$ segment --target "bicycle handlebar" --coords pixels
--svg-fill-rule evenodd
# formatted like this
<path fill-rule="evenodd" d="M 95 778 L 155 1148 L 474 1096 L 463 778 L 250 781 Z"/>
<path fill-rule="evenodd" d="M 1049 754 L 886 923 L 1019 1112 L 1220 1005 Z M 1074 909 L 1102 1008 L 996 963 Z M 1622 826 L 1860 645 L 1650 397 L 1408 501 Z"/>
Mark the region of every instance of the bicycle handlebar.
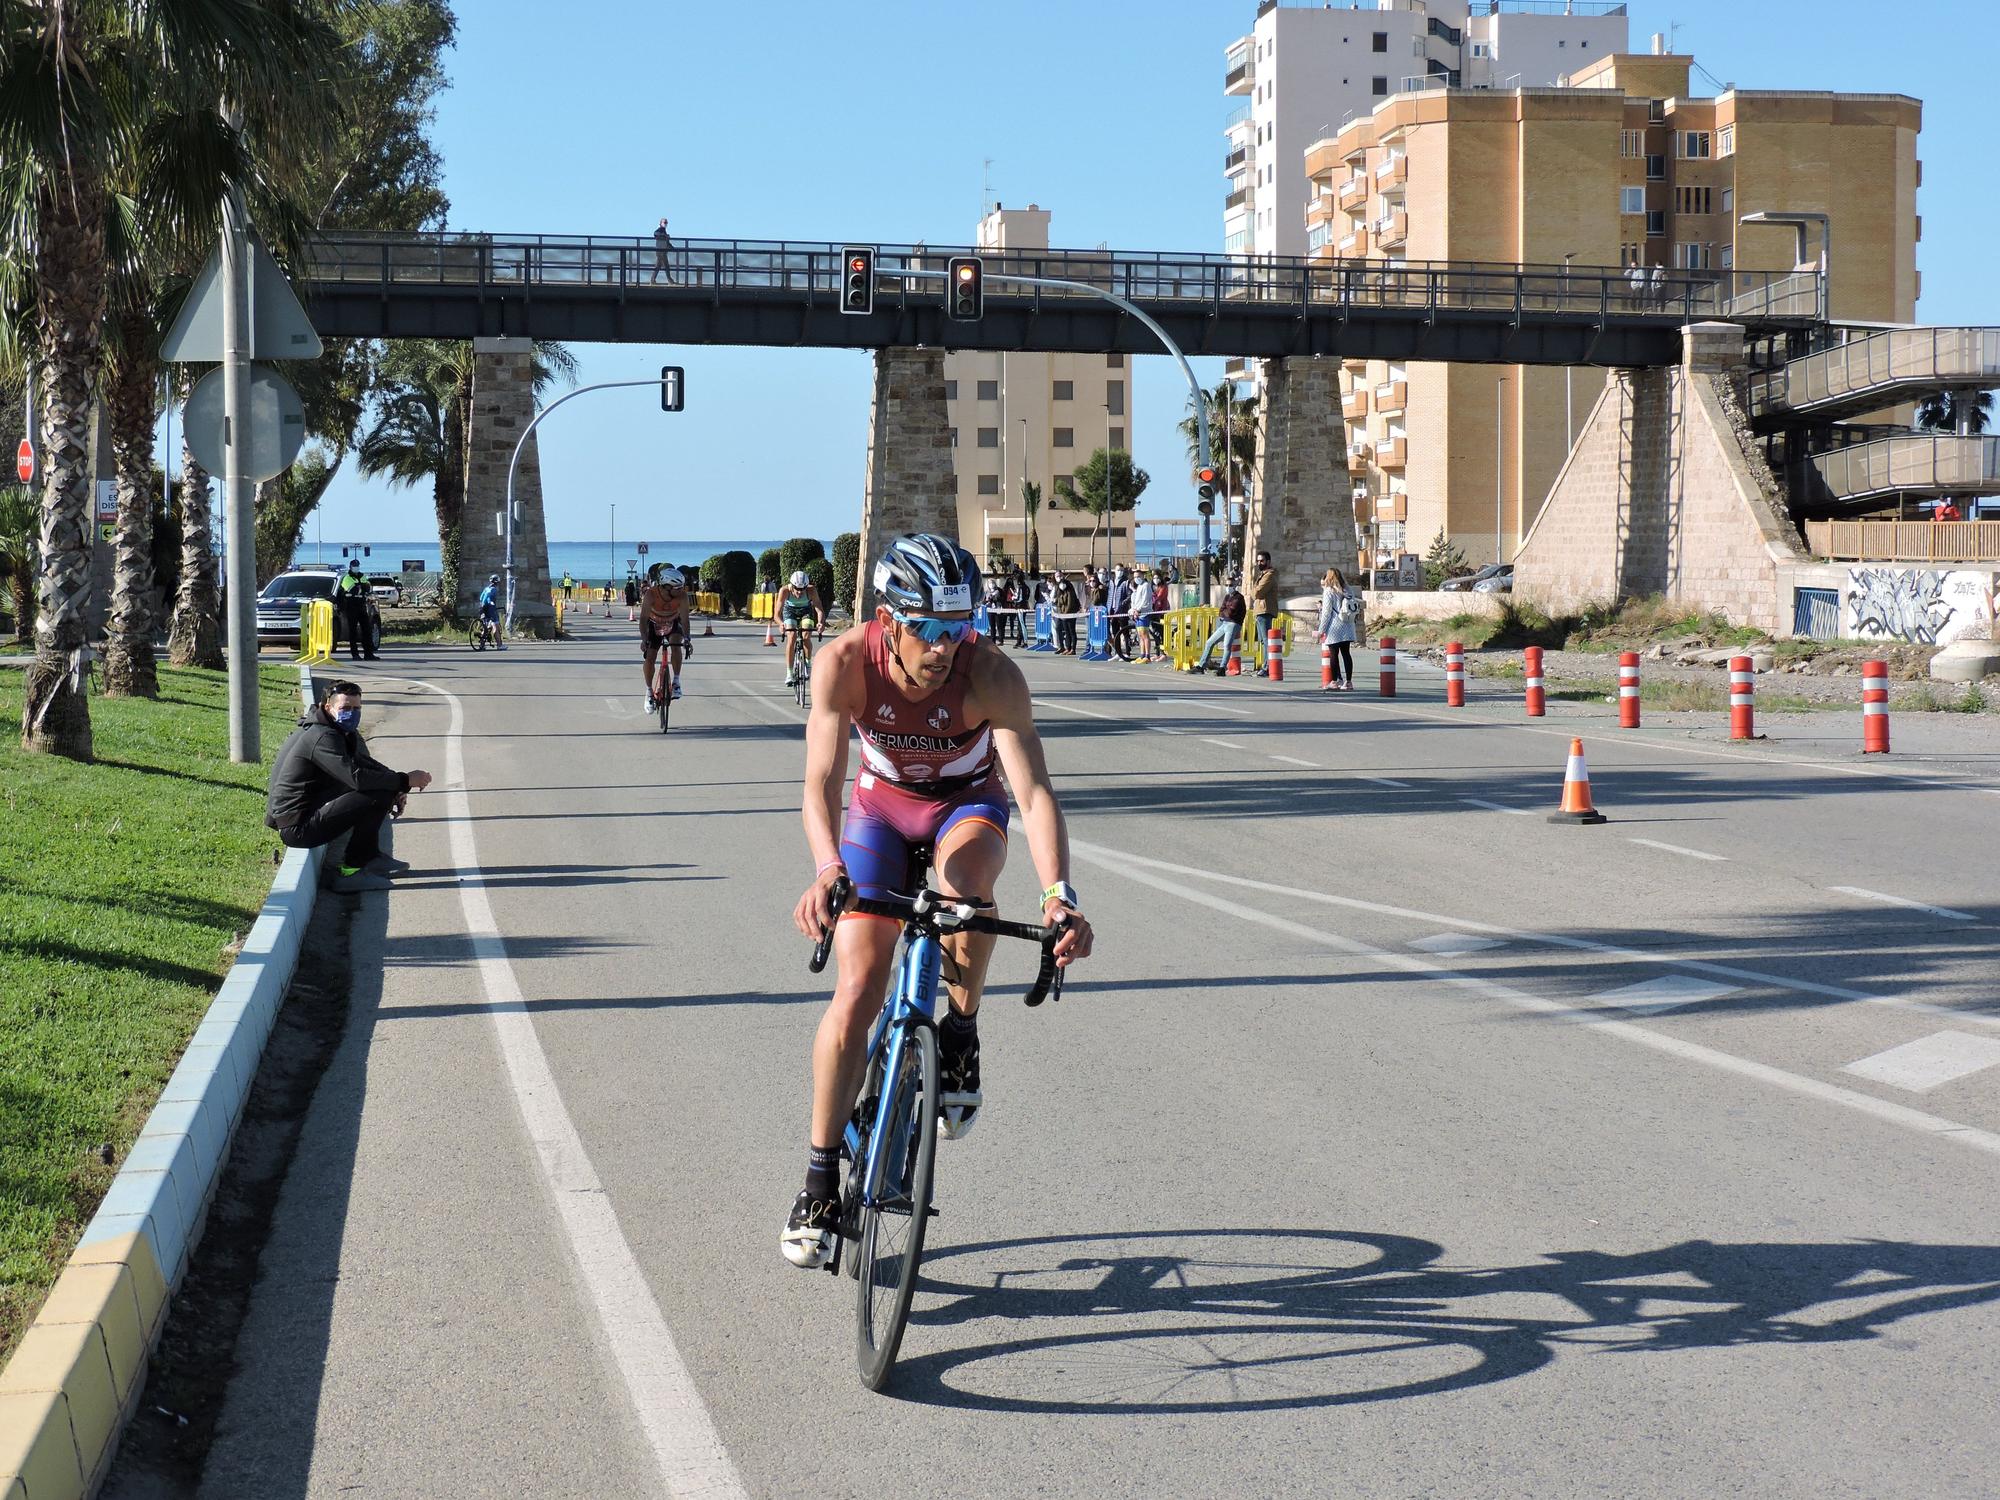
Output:
<path fill-rule="evenodd" d="M 1054 946 L 1062 934 L 1062 922 L 1046 927 L 989 917 L 934 891 L 924 890 L 917 897 L 857 898 L 849 881 L 844 875 L 836 882 L 832 894 L 836 917 L 845 910 L 921 923 L 938 933 L 975 932 L 1036 942 L 1042 949 L 1038 975 L 1023 999 L 1027 1007 L 1039 1006 L 1046 998 L 1060 999 L 1064 979 L 1055 959 Z M 830 955 L 835 927 L 824 927 L 808 966 L 811 973 L 821 973 Z"/>

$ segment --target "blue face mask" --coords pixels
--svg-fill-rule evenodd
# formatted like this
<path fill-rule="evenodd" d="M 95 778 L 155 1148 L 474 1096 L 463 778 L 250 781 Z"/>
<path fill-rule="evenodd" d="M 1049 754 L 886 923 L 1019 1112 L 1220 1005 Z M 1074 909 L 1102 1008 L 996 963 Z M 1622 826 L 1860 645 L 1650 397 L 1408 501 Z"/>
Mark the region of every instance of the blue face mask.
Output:
<path fill-rule="evenodd" d="M 339 711 L 333 716 L 337 725 L 344 730 L 351 732 L 357 729 L 361 718 L 360 710 L 356 708 Z"/>

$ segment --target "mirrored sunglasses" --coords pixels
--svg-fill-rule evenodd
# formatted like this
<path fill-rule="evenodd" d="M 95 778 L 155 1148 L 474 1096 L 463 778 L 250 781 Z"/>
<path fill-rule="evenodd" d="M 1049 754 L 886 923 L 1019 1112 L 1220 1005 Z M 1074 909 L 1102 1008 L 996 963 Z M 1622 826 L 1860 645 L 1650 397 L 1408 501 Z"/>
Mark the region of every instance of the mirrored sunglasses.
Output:
<path fill-rule="evenodd" d="M 900 625 L 914 633 L 927 644 L 961 644 L 974 633 L 974 625 L 971 620 L 947 620 L 928 617 L 915 617 L 892 611 L 892 618 Z"/>

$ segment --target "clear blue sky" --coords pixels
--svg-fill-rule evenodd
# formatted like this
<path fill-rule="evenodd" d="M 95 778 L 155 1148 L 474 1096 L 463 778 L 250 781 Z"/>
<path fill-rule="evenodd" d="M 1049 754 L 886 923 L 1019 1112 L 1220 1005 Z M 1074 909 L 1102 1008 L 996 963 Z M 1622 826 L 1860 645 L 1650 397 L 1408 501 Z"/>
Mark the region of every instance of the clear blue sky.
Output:
<path fill-rule="evenodd" d="M 1254 20 L 1254 0 L 1022 1 L 973 9 L 890 0 L 854 7 L 775 0 L 753 7 L 606 0 L 552 7 L 539 0 L 459 0 L 460 34 L 435 122 L 455 229 L 644 235 L 664 212 L 677 236 L 968 243 L 981 208 L 983 159 L 1000 202 L 1050 207 L 1057 245 L 1219 251 L 1222 191 L 1222 50 Z M 860 352 L 576 345 L 584 382 L 651 375 L 667 360 L 688 367 L 688 410 L 669 417 L 648 391 L 593 393 L 566 407 L 542 430 L 541 451 L 551 539 L 601 539 L 615 501 L 620 534 L 684 539 L 833 534 L 859 523 L 871 363 Z M 2000 7 L 1985 0 L 1631 0 L 1632 47 L 1677 22 L 1676 49 L 1738 86 L 1908 93 L 1924 101 L 1920 318 L 1932 321 L 2000 322 L 1994 299 L 1975 277 L 1995 238 L 1991 112 L 1982 63 Z M 1180 421 L 1186 386 L 1165 357 L 1136 360 L 1134 448 L 1165 514 L 1188 514 Z M 349 464 L 322 504 L 327 541 L 419 539 L 433 533 L 428 494 L 358 480 Z M 1220 360 L 1195 362 L 1206 384 L 1220 378 Z M 866 15 L 866 28 L 842 28 L 841 15 Z"/>

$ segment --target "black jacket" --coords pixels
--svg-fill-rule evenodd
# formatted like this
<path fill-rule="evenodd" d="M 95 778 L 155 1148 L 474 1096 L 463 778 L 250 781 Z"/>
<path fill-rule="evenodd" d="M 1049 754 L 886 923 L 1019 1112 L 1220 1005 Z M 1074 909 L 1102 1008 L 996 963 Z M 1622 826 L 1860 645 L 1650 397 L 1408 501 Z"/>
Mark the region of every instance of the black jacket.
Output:
<path fill-rule="evenodd" d="M 370 755 L 359 733 L 342 730 L 318 705 L 299 718 L 298 726 L 279 751 L 273 768 L 267 802 L 266 826 L 282 831 L 296 826 L 320 806 L 349 790 L 375 794 L 399 794 L 409 791 L 409 776 L 384 766 Z"/>

